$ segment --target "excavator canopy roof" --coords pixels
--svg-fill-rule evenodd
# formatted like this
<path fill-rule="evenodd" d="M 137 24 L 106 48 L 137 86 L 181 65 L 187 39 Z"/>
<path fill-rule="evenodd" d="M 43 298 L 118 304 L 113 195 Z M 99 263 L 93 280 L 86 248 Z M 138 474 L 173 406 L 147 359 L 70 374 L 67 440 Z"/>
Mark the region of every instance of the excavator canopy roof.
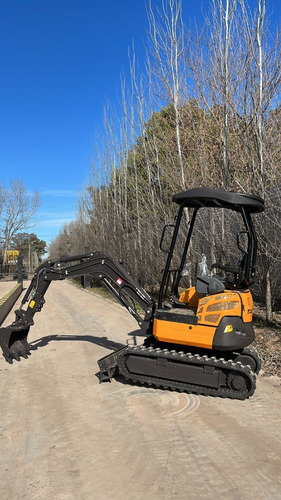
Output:
<path fill-rule="evenodd" d="M 196 188 L 191 190 L 182 192 L 174 195 L 172 201 L 180 205 L 184 205 L 186 207 L 200 208 L 201 207 L 209 207 L 228 208 L 237 211 L 242 207 L 250 213 L 260 212 L 264 211 L 264 200 L 258 196 L 249 194 L 228 192 L 209 188 Z"/>

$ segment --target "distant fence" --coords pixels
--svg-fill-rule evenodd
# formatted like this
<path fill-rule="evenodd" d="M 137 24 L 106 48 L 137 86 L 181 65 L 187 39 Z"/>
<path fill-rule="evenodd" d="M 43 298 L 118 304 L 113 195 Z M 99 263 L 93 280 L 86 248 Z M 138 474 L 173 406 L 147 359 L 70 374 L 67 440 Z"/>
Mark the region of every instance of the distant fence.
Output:
<path fill-rule="evenodd" d="M 13 307 L 16 301 L 22 292 L 23 288 L 23 286 L 21 282 L 20 284 L 18 284 L 9 292 L 0 299 L 0 325 L 2 324 L 9 313 Z"/>

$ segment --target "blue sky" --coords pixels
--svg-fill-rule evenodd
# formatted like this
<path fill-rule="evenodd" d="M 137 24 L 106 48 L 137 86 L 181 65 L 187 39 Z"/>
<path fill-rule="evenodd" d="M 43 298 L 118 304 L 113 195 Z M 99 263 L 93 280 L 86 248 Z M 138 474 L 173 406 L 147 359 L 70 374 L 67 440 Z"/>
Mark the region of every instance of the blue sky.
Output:
<path fill-rule="evenodd" d="M 7 184 L 11 178 L 21 178 L 29 191 L 38 190 L 41 196 L 42 204 L 36 218 L 36 225 L 29 230 L 48 242 L 57 235 L 63 224 L 75 218 L 77 195 L 85 186 L 91 162 L 93 148 L 92 143 L 97 128 L 101 126 L 105 99 L 115 102 L 120 83 L 120 73 L 128 71 L 128 47 L 134 42 L 137 58 L 142 66 L 144 59 L 144 44 L 147 29 L 146 0 L 0 0 L 0 179 Z M 202 16 L 201 11 L 209 5 L 209 0 L 183 0 L 184 20 L 195 18 L 199 23 Z M 272 11 L 274 19 L 280 20 L 281 6 L 280 0 L 268 0 L 268 11 Z M 152 0 L 152 6 L 160 5 L 162 0 Z"/>

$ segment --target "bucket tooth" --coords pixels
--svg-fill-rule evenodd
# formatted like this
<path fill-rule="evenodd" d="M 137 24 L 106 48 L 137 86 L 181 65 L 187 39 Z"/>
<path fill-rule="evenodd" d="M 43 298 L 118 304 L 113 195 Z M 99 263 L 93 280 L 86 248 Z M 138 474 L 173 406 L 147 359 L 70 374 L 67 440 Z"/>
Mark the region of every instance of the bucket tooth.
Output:
<path fill-rule="evenodd" d="M 24 359 L 28 359 L 28 354 L 30 354 L 30 351 L 27 352 L 24 348 L 23 348 L 21 352 L 21 354 Z"/>
<path fill-rule="evenodd" d="M 18 352 L 15 347 L 11 347 L 10 350 L 13 360 L 14 358 L 16 361 L 20 361 L 20 356 Z"/>
<path fill-rule="evenodd" d="M 13 362 L 13 358 L 11 354 L 12 353 L 5 353 L 3 348 L 2 347 L 3 352 L 3 356 L 7 363 L 8 362 L 10 364 L 14 363 Z"/>
<path fill-rule="evenodd" d="M 27 345 L 25 346 L 21 340 L 17 340 L 11 345 L 10 350 L 14 358 L 18 361 L 20 361 L 20 358 L 21 356 L 27 359 L 30 352 L 27 347 Z"/>

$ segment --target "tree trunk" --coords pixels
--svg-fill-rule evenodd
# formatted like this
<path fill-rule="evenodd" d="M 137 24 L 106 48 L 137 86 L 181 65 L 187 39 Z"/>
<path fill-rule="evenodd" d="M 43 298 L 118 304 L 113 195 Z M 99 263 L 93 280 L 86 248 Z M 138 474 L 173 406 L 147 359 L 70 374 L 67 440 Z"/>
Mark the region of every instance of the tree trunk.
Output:
<path fill-rule="evenodd" d="M 273 314 L 272 309 L 272 300 L 271 287 L 270 270 L 268 269 L 266 273 L 266 299 L 266 320 L 268 321 L 272 321 Z"/>
<path fill-rule="evenodd" d="M 263 198 L 265 193 L 264 172 L 264 165 L 263 142 L 263 49 L 262 45 L 263 33 L 263 27 L 265 15 L 265 0 L 259 0 L 258 5 L 258 12 L 257 29 L 256 33 L 258 50 L 258 59 L 257 63 L 258 67 L 258 94 L 257 117 L 257 138 L 258 146 L 259 168 L 259 182 L 261 194 Z"/>

